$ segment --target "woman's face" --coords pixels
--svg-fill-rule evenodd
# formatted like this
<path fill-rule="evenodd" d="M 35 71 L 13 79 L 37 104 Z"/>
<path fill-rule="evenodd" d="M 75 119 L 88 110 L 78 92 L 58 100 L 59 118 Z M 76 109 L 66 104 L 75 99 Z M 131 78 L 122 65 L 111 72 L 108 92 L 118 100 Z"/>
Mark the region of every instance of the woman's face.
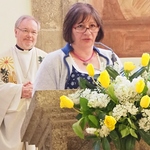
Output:
<path fill-rule="evenodd" d="M 89 47 L 93 46 L 98 33 L 100 27 L 98 27 L 96 21 L 92 18 L 94 17 L 90 17 L 90 16 L 88 17 L 81 23 L 80 19 L 73 27 L 72 30 L 72 37 L 74 42 L 71 44 L 79 46 L 86 48 L 84 47 Z"/>

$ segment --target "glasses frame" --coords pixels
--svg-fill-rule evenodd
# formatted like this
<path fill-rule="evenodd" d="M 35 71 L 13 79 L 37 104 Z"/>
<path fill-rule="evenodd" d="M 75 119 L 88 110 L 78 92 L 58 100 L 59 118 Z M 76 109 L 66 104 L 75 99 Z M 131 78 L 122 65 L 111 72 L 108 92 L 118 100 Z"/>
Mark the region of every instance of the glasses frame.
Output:
<path fill-rule="evenodd" d="M 34 36 L 35 36 L 39 33 L 36 31 L 37 32 L 33 31 L 30 31 L 26 29 L 22 29 L 18 27 L 16 28 L 19 29 L 21 32 L 22 30 L 22 33 L 26 34 L 26 35 L 30 33 Z"/>
<path fill-rule="evenodd" d="M 85 26 L 83 31 L 80 31 L 77 29 L 78 25 L 77 27 L 73 27 L 76 31 L 78 33 L 84 33 L 88 30 L 92 33 L 97 33 L 100 27 L 98 26 L 97 25 L 95 29 L 98 29 L 95 31 L 93 31 L 89 28 L 91 27 L 87 27 Z"/>

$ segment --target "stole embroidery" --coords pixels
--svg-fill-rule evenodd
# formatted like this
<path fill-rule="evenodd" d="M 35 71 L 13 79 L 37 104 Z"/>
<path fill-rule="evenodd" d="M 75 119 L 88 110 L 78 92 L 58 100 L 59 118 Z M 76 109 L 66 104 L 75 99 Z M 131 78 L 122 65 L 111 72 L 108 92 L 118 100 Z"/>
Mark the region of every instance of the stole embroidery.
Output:
<path fill-rule="evenodd" d="M 14 70 L 14 63 L 12 57 L 4 57 L 0 59 L 0 68 L 1 80 L 6 83 L 10 82 L 15 83 L 17 83 L 16 76 Z"/>
<path fill-rule="evenodd" d="M 0 58 L 0 76 L 2 81 L 6 83 L 10 82 L 13 83 L 17 83 L 16 75 L 14 69 L 14 63 L 13 58 L 9 56 L 10 57 L 4 57 Z M 40 56 L 38 56 L 38 61 L 40 65 L 42 61 L 43 61 L 44 57 Z"/>

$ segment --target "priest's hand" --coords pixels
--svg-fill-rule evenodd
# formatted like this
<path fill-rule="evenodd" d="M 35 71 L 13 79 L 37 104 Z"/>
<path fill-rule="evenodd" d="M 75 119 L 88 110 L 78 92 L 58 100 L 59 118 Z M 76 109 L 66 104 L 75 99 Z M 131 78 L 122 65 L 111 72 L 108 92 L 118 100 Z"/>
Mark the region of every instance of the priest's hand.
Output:
<path fill-rule="evenodd" d="M 32 97 L 33 85 L 31 82 L 28 82 L 24 84 L 22 88 L 22 91 L 21 98 L 31 98 Z"/>

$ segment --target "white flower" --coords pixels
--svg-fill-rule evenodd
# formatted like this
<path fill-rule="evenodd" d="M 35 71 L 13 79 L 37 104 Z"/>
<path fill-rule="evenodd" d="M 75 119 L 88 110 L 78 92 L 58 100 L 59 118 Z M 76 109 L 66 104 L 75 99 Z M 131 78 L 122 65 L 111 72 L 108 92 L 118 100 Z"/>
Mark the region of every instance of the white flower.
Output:
<path fill-rule="evenodd" d="M 129 112 L 131 115 L 136 115 L 138 111 L 138 108 L 135 107 L 133 103 L 126 102 L 124 105 L 120 104 L 116 105 L 116 107 L 114 107 L 112 114 L 115 118 L 117 121 L 122 117 L 126 117 Z"/>
<path fill-rule="evenodd" d="M 99 128 L 99 133 L 100 137 L 103 137 L 101 138 L 106 137 L 109 135 L 110 131 L 107 127 L 108 126 L 102 125 L 100 129 Z"/>
<path fill-rule="evenodd" d="M 143 129 L 145 131 L 150 131 L 150 110 L 148 109 L 143 109 L 142 112 L 143 119 L 142 117 L 139 121 L 140 130 L 141 129 Z"/>
<path fill-rule="evenodd" d="M 127 115 L 127 111 L 124 107 L 123 105 L 119 104 L 117 105 L 116 106 L 113 110 L 113 114 L 112 112 L 113 118 L 114 116 L 117 121 L 122 117 L 126 117 Z"/>
<path fill-rule="evenodd" d="M 145 72 L 140 76 L 146 80 L 149 78 L 150 74 L 150 72 L 145 71 Z"/>
<path fill-rule="evenodd" d="M 129 100 L 134 98 L 137 93 L 136 93 L 134 85 L 125 77 L 121 76 L 117 76 L 114 84 L 114 91 L 116 96 L 119 100 L 120 103 L 124 103 L 125 101 L 129 101 Z"/>
<path fill-rule="evenodd" d="M 96 94 L 91 93 L 88 104 L 89 107 L 97 108 L 96 107 L 102 108 L 107 106 L 107 105 L 110 101 L 110 97 L 108 97 L 108 95 L 101 93 L 94 93 Z"/>
<path fill-rule="evenodd" d="M 95 135 L 97 130 L 96 128 L 86 128 L 86 131 L 88 134 Z"/>
<path fill-rule="evenodd" d="M 148 89 L 147 94 L 150 95 L 150 81 L 148 81 L 147 84 Z"/>
<path fill-rule="evenodd" d="M 76 92 L 72 94 L 68 94 L 68 96 L 75 104 L 79 104 L 81 92 L 84 90 L 77 90 Z"/>
<path fill-rule="evenodd" d="M 81 94 L 81 97 L 88 99 L 91 93 L 91 89 L 86 88 Z"/>
<path fill-rule="evenodd" d="M 109 102 L 110 102 L 110 98 L 107 94 L 99 93 L 95 90 L 96 91 L 91 91 L 93 90 L 86 88 L 88 89 L 82 90 L 78 90 L 74 93 L 73 94 L 69 94 L 68 96 L 75 104 L 79 104 L 80 98 L 80 97 L 85 98 L 89 101 L 88 104 L 89 107 L 93 107 L 94 108 L 98 107 L 101 108 L 106 107 Z"/>

